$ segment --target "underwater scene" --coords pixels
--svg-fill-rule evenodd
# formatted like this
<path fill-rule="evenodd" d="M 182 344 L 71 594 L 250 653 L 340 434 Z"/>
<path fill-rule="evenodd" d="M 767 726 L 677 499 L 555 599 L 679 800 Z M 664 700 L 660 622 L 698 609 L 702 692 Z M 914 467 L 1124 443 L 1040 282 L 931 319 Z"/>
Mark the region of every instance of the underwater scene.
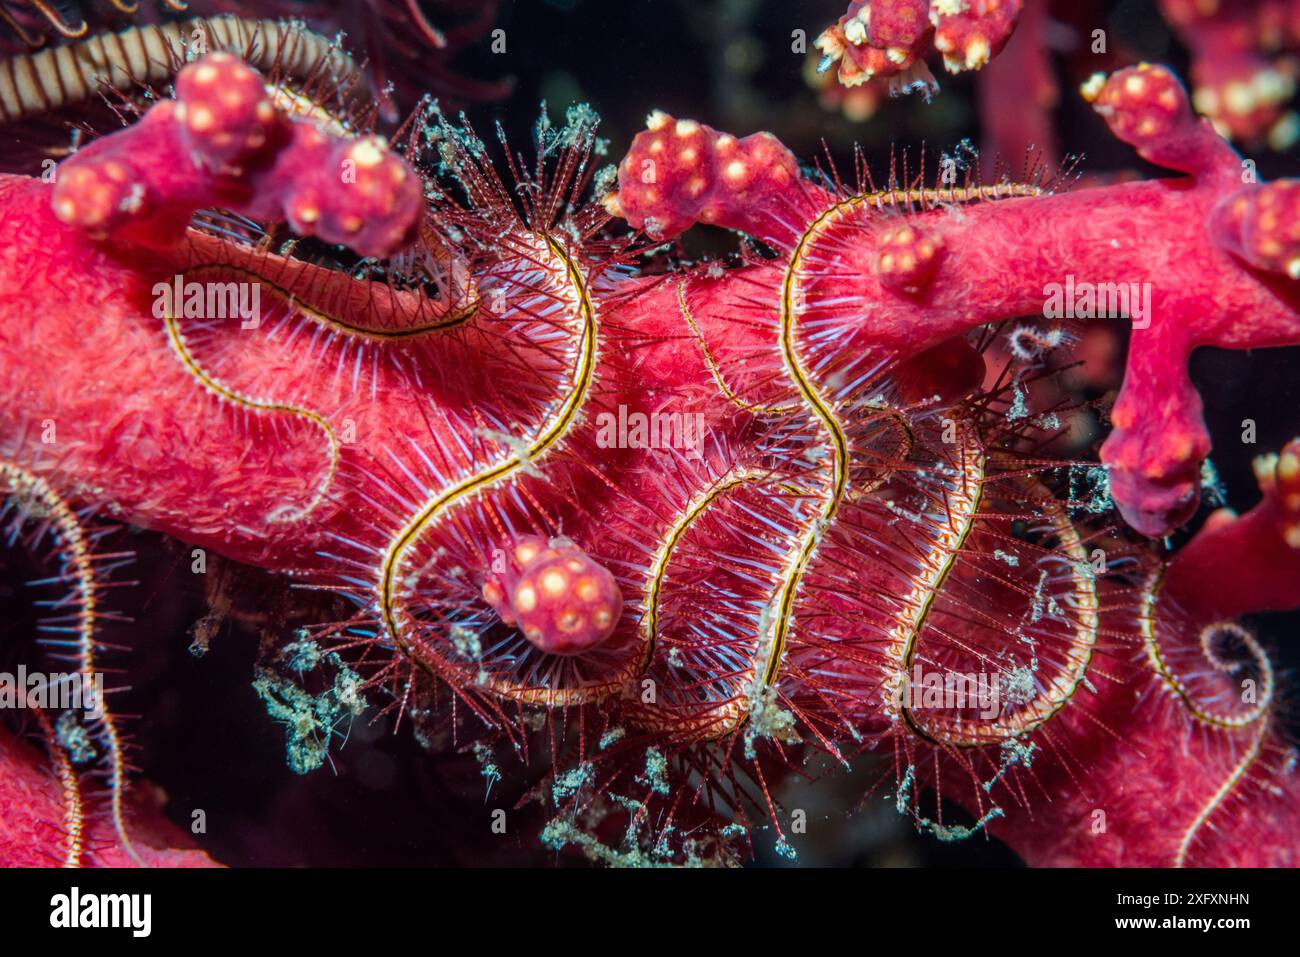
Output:
<path fill-rule="evenodd" d="M 0 865 L 9 868 L 1288 868 L 1300 865 L 1295 672 L 1300 662 L 1300 3 L 1295 0 L 277 0 L 0 0 Z"/>

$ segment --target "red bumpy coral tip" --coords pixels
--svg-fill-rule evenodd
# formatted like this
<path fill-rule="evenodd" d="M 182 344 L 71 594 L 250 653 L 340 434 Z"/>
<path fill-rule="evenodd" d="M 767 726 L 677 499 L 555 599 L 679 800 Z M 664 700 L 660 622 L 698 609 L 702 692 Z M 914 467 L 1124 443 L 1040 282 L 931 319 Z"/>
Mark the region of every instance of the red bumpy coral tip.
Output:
<path fill-rule="evenodd" d="M 1144 159 L 1167 168 L 1200 175 L 1222 170 L 1239 171 L 1240 158 L 1208 121 L 1194 114 L 1185 87 L 1167 67 L 1143 63 L 1110 74 L 1096 73 L 1081 87 L 1081 94 L 1105 120 L 1116 138 L 1133 146 Z"/>
<path fill-rule="evenodd" d="M 934 46 L 944 57 L 945 69 L 951 73 L 980 69 L 1001 50 L 1013 32 L 1023 6 L 1023 0 L 936 0 L 931 6 L 931 18 L 935 26 Z"/>
<path fill-rule="evenodd" d="M 119 213 L 139 210 L 145 196 L 143 184 L 134 178 L 132 170 L 120 162 L 109 160 L 100 163 L 66 166 L 53 190 L 52 207 L 57 217 L 66 224 L 97 237 L 102 236 Z"/>
<path fill-rule="evenodd" d="M 879 237 L 877 253 L 873 264 L 875 274 L 883 285 L 897 292 L 916 294 L 926 287 L 934 278 L 945 252 L 945 245 L 942 238 L 912 225 L 903 225 L 885 230 Z"/>
<path fill-rule="evenodd" d="M 291 197 L 284 204 L 286 217 L 294 230 L 304 235 L 315 234 L 328 241 L 348 246 L 363 256 L 384 256 L 402 248 L 414 238 L 422 205 L 422 190 L 419 177 L 376 136 L 315 145 L 321 154 L 319 175 L 300 177 Z M 304 153 L 312 153 L 305 142 L 321 135 L 312 129 L 303 129 L 297 138 L 304 143 Z"/>
<path fill-rule="evenodd" d="M 839 61 L 838 79 L 844 86 L 856 86 L 878 77 L 894 76 L 912 67 L 921 53 L 931 28 L 928 0 L 853 0 L 844 16 L 820 34 L 815 44 L 828 58 Z"/>
<path fill-rule="evenodd" d="M 635 137 L 631 149 L 619 167 L 619 191 L 604 202 L 611 213 L 626 218 L 630 224 L 657 239 L 670 239 L 697 222 L 709 223 L 762 236 L 768 229 L 765 211 L 773 207 L 772 197 L 796 188 L 800 174 L 794 155 L 769 133 L 757 133 L 740 139 L 691 120 L 678 120 L 658 110 L 647 118 L 648 129 Z"/>
<path fill-rule="evenodd" d="M 258 71 L 229 54 L 211 54 L 182 70 L 176 81 L 177 100 L 158 103 L 135 125 L 94 142 L 61 164 L 52 200 L 58 219 L 99 239 L 115 234 L 116 239 L 157 247 L 172 245 L 182 237 L 194 211 L 210 206 L 231 209 L 255 219 L 285 221 L 299 234 L 347 246 L 362 256 L 380 257 L 394 254 L 414 240 L 425 208 L 420 176 L 379 137 L 348 138 L 325 132 L 308 119 L 294 118 L 278 108 Z"/>
<path fill-rule="evenodd" d="M 1292 54 L 1300 33 L 1300 6 L 1292 0 L 1233 2 L 1226 0 L 1158 0 L 1161 11 L 1191 52 L 1191 78 L 1193 82 L 1193 101 L 1198 111 L 1212 120 L 1216 128 L 1233 139 L 1257 140 L 1265 137 L 1273 150 L 1284 151 L 1294 144 L 1298 132 L 1296 115 L 1286 109 L 1296 90 L 1296 77 Z"/>
<path fill-rule="evenodd" d="M 177 77 L 175 119 L 181 126 L 195 160 L 218 171 L 236 165 L 263 149 L 280 119 L 266 91 L 263 80 L 258 72 L 231 54 L 215 53 L 184 68 Z"/>
<path fill-rule="evenodd" d="M 528 641 L 545 653 L 568 656 L 582 654 L 604 643 L 613 632 L 622 610 L 622 594 L 611 573 L 568 539 L 525 536 L 494 560 L 494 574 L 483 587 L 484 598 L 496 609 L 505 623 L 518 626 Z"/>
<path fill-rule="evenodd" d="M 1138 532 L 1153 537 L 1166 535 L 1189 520 L 1199 505 L 1201 465 L 1211 449 L 1208 437 L 1198 425 L 1200 405 L 1189 385 L 1188 394 L 1178 397 L 1178 406 L 1195 410 L 1186 420 L 1141 421 L 1135 403 L 1117 403 L 1112 412 L 1112 424 L 1116 427 L 1102 449 L 1102 460 L 1109 466 L 1113 495 L 1124 518 Z"/>
<path fill-rule="evenodd" d="M 1284 273 L 1293 279 L 1300 280 L 1300 180 L 1282 180 L 1259 187 L 1247 187 L 1222 201 L 1209 219 L 1210 230 L 1221 245 L 1255 267 L 1269 272 Z"/>
<path fill-rule="evenodd" d="M 1280 529 L 1283 539 L 1290 548 L 1300 551 L 1300 437 L 1288 443 L 1279 455 L 1256 459 L 1255 468 L 1261 488 L 1265 493 L 1276 496 L 1281 518 Z"/>
<path fill-rule="evenodd" d="M 1084 87 L 1084 94 L 1093 104 L 1096 111 L 1104 117 L 1117 137 L 1139 148 L 1165 139 L 1188 122 L 1191 116 L 1186 90 L 1166 67 L 1143 63 L 1138 66 L 1115 71 L 1097 87 L 1096 77 Z"/>
<path fill-rule="evenodd" d="M 814 45 L 824 53 L 823 69 L 838 61 L 836 77 L 845 87 L 855 87 L 878 78 L 891 78 L 891 89 L 938 88 L 923 60 L 931 45 L 942 54 L 946 71 L 953 73 L 980 69 L 1000 51 L 1014 31 L 1023 3 L 1018 0 L 853 0 L 845 14 L 818 37 Z"/>

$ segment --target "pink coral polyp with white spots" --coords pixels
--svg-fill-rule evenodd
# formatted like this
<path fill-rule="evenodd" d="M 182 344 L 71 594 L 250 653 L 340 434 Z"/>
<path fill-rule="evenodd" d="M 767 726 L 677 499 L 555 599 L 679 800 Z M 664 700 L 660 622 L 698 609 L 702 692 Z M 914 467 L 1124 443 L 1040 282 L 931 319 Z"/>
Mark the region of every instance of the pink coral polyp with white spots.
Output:
<path fill-rule="evenodd" d="M 611 636 L 622 612 L 622 595 L 611 573 L 573 543 L 561 538 L 546 540 L 536 536 L 524 536 L 498 557 L 499 570 L 484 587 L 484 596 L 507 624 L 517 625 L 526 639 L 543 652 L 566 656 L 579 655 L 604 643 Z"/>

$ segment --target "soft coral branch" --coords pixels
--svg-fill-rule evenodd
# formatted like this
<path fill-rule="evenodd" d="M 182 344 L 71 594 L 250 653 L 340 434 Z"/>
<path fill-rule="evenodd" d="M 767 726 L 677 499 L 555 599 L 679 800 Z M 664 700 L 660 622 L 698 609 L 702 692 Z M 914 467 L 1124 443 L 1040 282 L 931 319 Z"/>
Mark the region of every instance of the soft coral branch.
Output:
<path fill-rule="evenodd" d="M 327 242 L 345 244 L 362 255 L 389 255 L 412 241 L 423 209 L 420 181 L 406 163 L 387 150 L 381 139 L 334 136 L 313 122 L 293 119 L 277 105 L 259 73 L 231 54 L 214 54 L 182 70 L 176 81 L 176 99 L 158 103 L 133 127 L 96 141 L 61 166 L 53 201 L 59 219 L 98 238 L 110 235 L 137 244 L 167 246 L 179 242 L 195 210 L 218 205 L 262 220 L 287 221 L 300 236 L 318 236 Z"/>
<path fill-rule="evenodd" d="M 73 830 L 78 855 L 67 855 L 66 863 L 75 866 L 129 867 L 139 863 L 155 867 L 216 867 L 205 852 L 187 847 L 187 836 L 158 813 L 138 802 L 131 809 L 129 819 L 134 849 L 125 849 L 106 816 L 99 809 L 82 811 L 78 797 L 70 801 L 68 790 L 59 778 L 49 773 L 47 758 L 7 730 L 0 727 L 0 805 L 6 810 L 0 817 L 0 867 L 40 867 L 60 864 L 59 850 Z"/>
<path fill-rule="evenodd" d="M 1143 65 L 1092 80 L 1086 93 L 1115 132 L 1153 163 L 1190 174 L 1188 179 L 1140 183 L 971 207 L 947 208 L 942 188 L 926 195 L 890 186 L 881 205 L 920 200 L 942 207 L 911 216 L 913 229 L 947 251 L 922 295 L 900 292 L 868 257 L 872 241 L 864 240 L 857 290 L 871 305 L 871 330 L 859 345 L 905 353 L 987 323 L 1044 312 L 1047 290 L 1074 275 L 1082 282 L 1135 284 L 1151 289 L 1151 312 L 1131 338 L 1128 376 L 1111 418 L 1115 428 L 1103 449 L 1117 503 L 1129 523 L 1146 535 L 1161 536 L 1189 519 L 1198 502 L 1201 467 L 1211 442 L 1186 367 L 1191 350 L 1203 344 L 1237 349 L 1300 343 L 1299 292 L 1290 277 L 1300 260 L 1295 181 L 1260 184 L 1243 180 L 1243 161 L 1206 121 L 1194 118 L 1182 86 L 1166 69 Z M 617 204 L 632 224 L 671 237 L 696 220 L 738 229 L 771 241 L 790 241 L 829 196 L 821 186 L 792 179 L 793 156 L 760 134 L 742 140 L 657 114 L 622 163 Z"/>

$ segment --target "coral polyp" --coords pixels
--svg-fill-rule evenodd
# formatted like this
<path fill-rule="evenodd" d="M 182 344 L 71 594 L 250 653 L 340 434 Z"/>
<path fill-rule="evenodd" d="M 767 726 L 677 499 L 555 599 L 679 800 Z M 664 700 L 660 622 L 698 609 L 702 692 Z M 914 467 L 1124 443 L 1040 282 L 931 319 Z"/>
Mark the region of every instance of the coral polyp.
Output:
<path fill-rule="evenodd" d="M 0 289 L 0 472 L 10 506 L 47 521 L 83 618 L 101 586 L 79 524 L 89 516 L 139 526 L 289 582 L 293 614 L 266 610 L 255 689 L 288 733 L 293 771 L 324 766 L 341 727 L 374 703 L 431 749 L 473 753 L 489 784 L 544 768 L 525 798 L 546 812 L 527 840 L 610 864 L 732 863 L 761 852 L 798 857 L 785 787 L 818 766 L 872 770 L 867 792 L 940 841 L 991 833 L 1032 865 L 1297 864 L 1295 754 L 1278 713 L 1285 679 L 1249 615 L 1300 606 L 1300 439 L 1256 465 L 1261 502 L 1244 516 L 1219 511 L 1174 551 L 1160 545 L 1198 513 L 1213 444 L 1186 361 L 1200 345 L 1240 349 L 1300 343 L 1298 182 L 1257 182 L 1166 67 L 1144 64 L 1094 76 L 1080 92 L 1118 139 L 1175 176 L 1078 189 L 1071 167 L 1000 176 L 948 156 L 897 152 L 879 179 L 860 152 L 846 174 L 830 157 L 808 166 L 770 132 L 738 136 L 656 109 L 617 166 L 606 166 L 590 107 L 538 122 L 532 150 L 485 140 L 427 98 L 380 136 L 381 110 L 356 108 L 351 59 L 320 37 L 308 70 L 230 48 L 168 57 L 169 86 L 138 99 L 123 79 L 123 127 L 77 147 L 49 177 L 0 176 L 6 270 Z M 858 2 L 820 41 L 844 81 L 921 77 L 929 45 L 953 72 L 981 68 L 1009 38 L 1022 5 Z M 1110 403 L 1068 392 L 1075 351 L 1095 318 L 1132 321 L 1124 383 Z M 111 712 L 85 728 L 109 783 L 113 852 L 134 855 L 136 830 L 163 837 L 127 812 L 124 746 Z M 71 735 L 41 715 L 64 804 L 55 847 L 80 860 L 86 824 Z M 680 239 L 700 225 L 742 233 L 742 254 L 728 261 L 688 262 Z M 96 623 L 77 621 L 78 673 L 95 671 Z M 1112 427 L 1097 455 L 1070 434 L 1093 414 Z M 25 95 L 10 124 L 67 105 Z M 423 40 L 439 48 L 448 38 L 419 18 Z"/>
<path fill-rule="evenodd" d="M 608 639 L 622 611 L 622 596 L 611 574 L 569 541 L 559 538 L 546 541 L 533 536 L 517 540 L 511 548 L 502 550 L 500 563 L 494 560 L 493 575 L 484 586 L 483 594 L 507 626 L 519 627 L 525 638 L 544 652 L 565 655 L 581 654 L 592 650 Z"/>

